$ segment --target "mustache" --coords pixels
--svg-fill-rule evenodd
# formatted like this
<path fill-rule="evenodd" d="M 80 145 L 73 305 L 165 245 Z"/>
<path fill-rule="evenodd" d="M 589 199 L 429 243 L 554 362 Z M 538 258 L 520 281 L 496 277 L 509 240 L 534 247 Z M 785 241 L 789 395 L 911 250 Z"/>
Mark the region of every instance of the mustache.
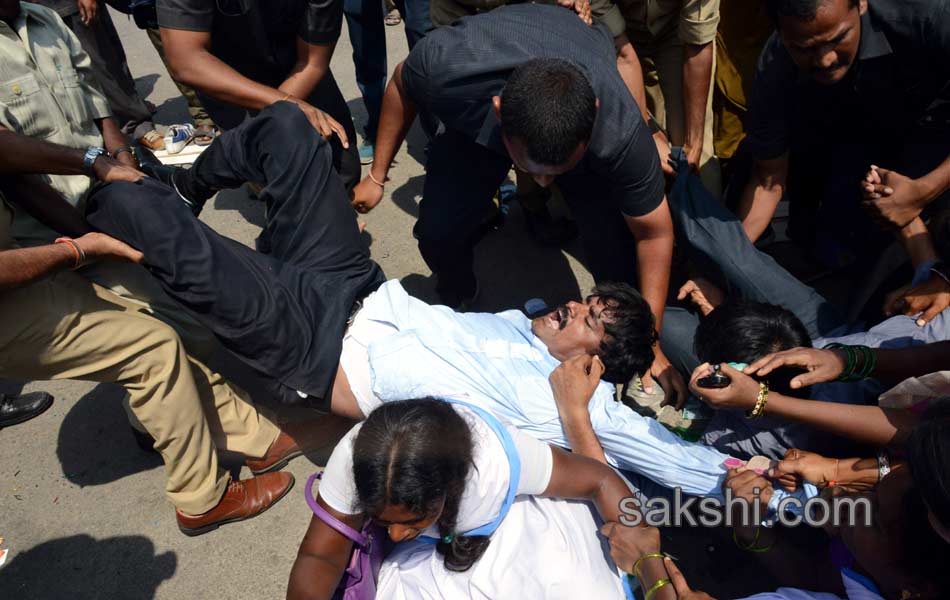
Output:
<path fill-rule="evenodd" d="M 565 305 L 561 305 L 555 309 L 559 322 L 559 330 L 563 330 L 567 324 L 567 320 L 570 314 L 569 311 Z"/>

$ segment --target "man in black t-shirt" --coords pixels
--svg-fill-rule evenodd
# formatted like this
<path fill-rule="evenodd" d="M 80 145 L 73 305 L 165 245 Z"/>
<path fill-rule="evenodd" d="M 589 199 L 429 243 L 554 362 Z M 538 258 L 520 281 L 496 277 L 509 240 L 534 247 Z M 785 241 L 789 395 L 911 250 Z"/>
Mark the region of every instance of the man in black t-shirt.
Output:
<path fill-rule="evenodd" d="M 360 169 L 355 132 L 349 110 L 329 68 L 330 60 L 342 26 L 342 0 L 157 0 L 157 15 L 172 77 L 197 89 L 216 123 L 225 128 L 234 128 L 248 115 L 282 99 L 297 103 L 316 130 L 325 137 L 335 136 L 340 139 L 332 141 L 334 163 L 348 189 L 358 181 Z"/>
<path fill-rule="evenodd" d="M 472 262 L 481 216 L 513 164 L 544 187 L 556 180 L 570 206 L 581 233 L 588 267 L 596 280 L 637 282 L 660 327 L 667 293 L 674 232 L 655 145 L 635 101 L 618 73 L 613 38 L 604 26 L 591 27 L 561 7 L 526 4 L 502 7 L 433 31 L 415 46 L 406 61 L 397 67 L 385 95 L 372 168 L 368 176 L 354 189 L 353 205 L 362 213 L 372 209 L 382 198 L 386 174 L 417 109 L 433 113 L 445 126 L 445 132 L 433 139 L 426 166 L 427 173 L 416 231 L 421 254 L 438 279 L 438 290 L 444 303 L 457 307 L 470 305 L 478 291 Z M 686 389 L 659 349 L 651 373 L 659 378 L 671 401 Z"/>
<path fill-rule="evenodd" d="M 792 232 L 812 244 L 818 256 L 831 268 L 853 264 L 865 267 L 891 239 L 872 219 L 882 217 L 898 228 L 907 225 L 929 204 L 946 202 L 950 181 L 950 0 L 770 0 L 769 6 L 778 28 L 763 50 L 752 90 L 744 143 L 754 160 L 753 172 L 741 198 L 738 214 L 749 237 L 755 241 L 764 232 L 787 188 L 792 210 Z M 870 175 L 885 181 L 859 186 L 873 163 L 884 169 Z M 861 205 L 862 187 L 867 187 L 865 206 Z"/>

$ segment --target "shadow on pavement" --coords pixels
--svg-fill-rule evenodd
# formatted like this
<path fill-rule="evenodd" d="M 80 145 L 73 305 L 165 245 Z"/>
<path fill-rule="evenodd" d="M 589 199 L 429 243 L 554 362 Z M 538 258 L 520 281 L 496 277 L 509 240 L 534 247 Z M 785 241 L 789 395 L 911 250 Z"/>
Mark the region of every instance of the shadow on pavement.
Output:
<path fill-rule="evenodd" d="M 67 480 L 80 486 L 103 485 L 131 475 L 161 466 L 162 462 L 159 454 L 142 451 L 135 442 L 123 404 L 124 392 L 119 386 L 99 385 L 76 402 L 65 417 L 59 431 L 56 452 Z"/>
<path fill-rule="evenodd" d="M 153 542 L 144 536 L 125 536 L 97 540 L 87 535 L 76 535 L 46 542 L 13 556 L 11 561 L 0 571 L 0 598 L 28 598 L 38 600 L 65 598 L 76 600 L 99 598 L 132 598 L 143 600 L 154 598 L 159 585 L 173 576 L 177 567 L 177 556 L 170 551 L 156 556 Z"/>

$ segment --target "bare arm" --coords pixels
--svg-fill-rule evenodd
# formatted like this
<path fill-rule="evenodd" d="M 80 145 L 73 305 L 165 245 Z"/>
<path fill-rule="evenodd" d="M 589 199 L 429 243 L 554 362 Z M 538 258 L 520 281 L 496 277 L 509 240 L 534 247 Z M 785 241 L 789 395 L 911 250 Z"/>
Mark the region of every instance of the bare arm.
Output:
<path fill-rule="evenodd" d="M 287 600 L 329 600 L 338 586 L 349 560 L 353 542 L 315 516 L 312 516 L 310 524 L 301 543 L 290 576 L 287 595 Z M 363 516 L 342 514 L 329 507 L 318 495 L 317 502 L 327 511 L 341 521 L 358 531 L 363 527 Z"/>
<path fill-rule="evenodd" d="M 604 371 L 604 365 L 597 356 L 583 355 L 564 361 L 553 371 L 549 378 L 565 435 L 574 453 L 591 458 L 603 464 L 607 464 L 604 451 L 592 427 L 588 406 L 591 398 L 599 383 Z"/>
<path fill-rule="evenodd" d="M 297 60 L 289 75 L 279 87 L 279 91 L 303 99 L 308 98 L 316 87 L 327 73 L 336 44 L 311 44 L 298 37 L 296 41 L 297 45 Z"/>
<path fill-rule="evenodd" d="M 115 120 L 111 117 L 95 120 L 95 122 L 102 137 L 105 150 L 111 154 L 115 152 L 119 148 L 128 146 L 128 141 Z M 137 167 L 133 155 L 129 152 L 123 152 L 114 158 L 129 167 Z"/>
<path fill-rule="evenodd" d="M 78 237 L 92 230 L 78 210 L 67 202 L 60 193 L 51 187 L 46 181 L 35 175 L 22 175 L 0 179 L 0 188 L 8 199 L 41 223 L 62 234 L 73 237 Z"/>
<path fill-rule="evenodd" d="M 358 212 L 365 213 L 373 209 L 382 199 L 383 189 L 390 167 L 410 128 L 417 112 L 417 108 L 405 89 L 402 79 L 403 63 L 399 63 L 395 69 L 384 94 L 374 152 L 374 160 L 368 175 L 354 188 L 352 196 L 352 205 Z"/>
<path fill-rule="evenodd" d="M 617 60 L 618 70 L 627 87 L 637 103 L 644 121 L 649 121 L 649 112 L 647 108 L 645 88 L 641 65 L 634 48 L 625 34 L 615 37 L 615 44 L 617 51 Z"/>
<path fill-rule="evenodd" d="M 78 266 L 77 253 L 71 245 L 64 243 L 28 248 L 0 251 L 0 290 L 21 287 L 56 272 Z M 74 240 L 85 255 L 87 260 L 110 257 L 138 263 L 142 261 L 142 254 L 120 241 L 101 233 L 89 233 Z"/>
<path fill-rule="evenodd" d="M 685 138 L 683 147 L 692 170 L 698 171 L 703 146 L 706 109 L 712 74 L 713 60 L 713 43 L 709 43 L 702 45 L 687 44 L 684 52 L 683 79 L 685 127 Z"/>
<path fill-rule="evenodd" d="M 630 491 L 623 479 L 611 468 L 592 459 L 552 447 L 554 461 L 551 480 L 542 496 L 561 498 L 588 499 L 592 502 L 605 522 L 624 523 L 629 521 L 631 515 L 620 510 L 624 499 L 630 496 Z M 665 567 L 658 561 L 648 561 L 643 567 L 641 571 L 645 578 L 655 581 L 666 576 Z M 653 598 L 665 600 L 675 600 L 676 594 L 671 586 L 664 586 L 657 591 Z"/>
<path fill-rule="evenodd" d="M 786 184 L 788 165 L 788 153 L 778 158 L 762 161 L 756 160 L 753 164 L 753 173 L 743 192 L 738 209 L 738 216 L 748 237 L 754 242 L 760 237 L 770 223 L 777 207 L 783 196 Z"/>

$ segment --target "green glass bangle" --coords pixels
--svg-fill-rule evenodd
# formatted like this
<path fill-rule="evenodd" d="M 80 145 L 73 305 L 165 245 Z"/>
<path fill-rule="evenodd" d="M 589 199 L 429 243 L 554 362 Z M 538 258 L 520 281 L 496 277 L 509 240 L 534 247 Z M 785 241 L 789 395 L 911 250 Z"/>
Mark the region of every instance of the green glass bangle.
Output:
<path fill-rule="evenodd" d="M 672 583 L 670 578 L 665 578 L 656 582 L 644 595 L 644 600 L 650 600 L 655 595 L 658 590 L 664 586 Z"/>

